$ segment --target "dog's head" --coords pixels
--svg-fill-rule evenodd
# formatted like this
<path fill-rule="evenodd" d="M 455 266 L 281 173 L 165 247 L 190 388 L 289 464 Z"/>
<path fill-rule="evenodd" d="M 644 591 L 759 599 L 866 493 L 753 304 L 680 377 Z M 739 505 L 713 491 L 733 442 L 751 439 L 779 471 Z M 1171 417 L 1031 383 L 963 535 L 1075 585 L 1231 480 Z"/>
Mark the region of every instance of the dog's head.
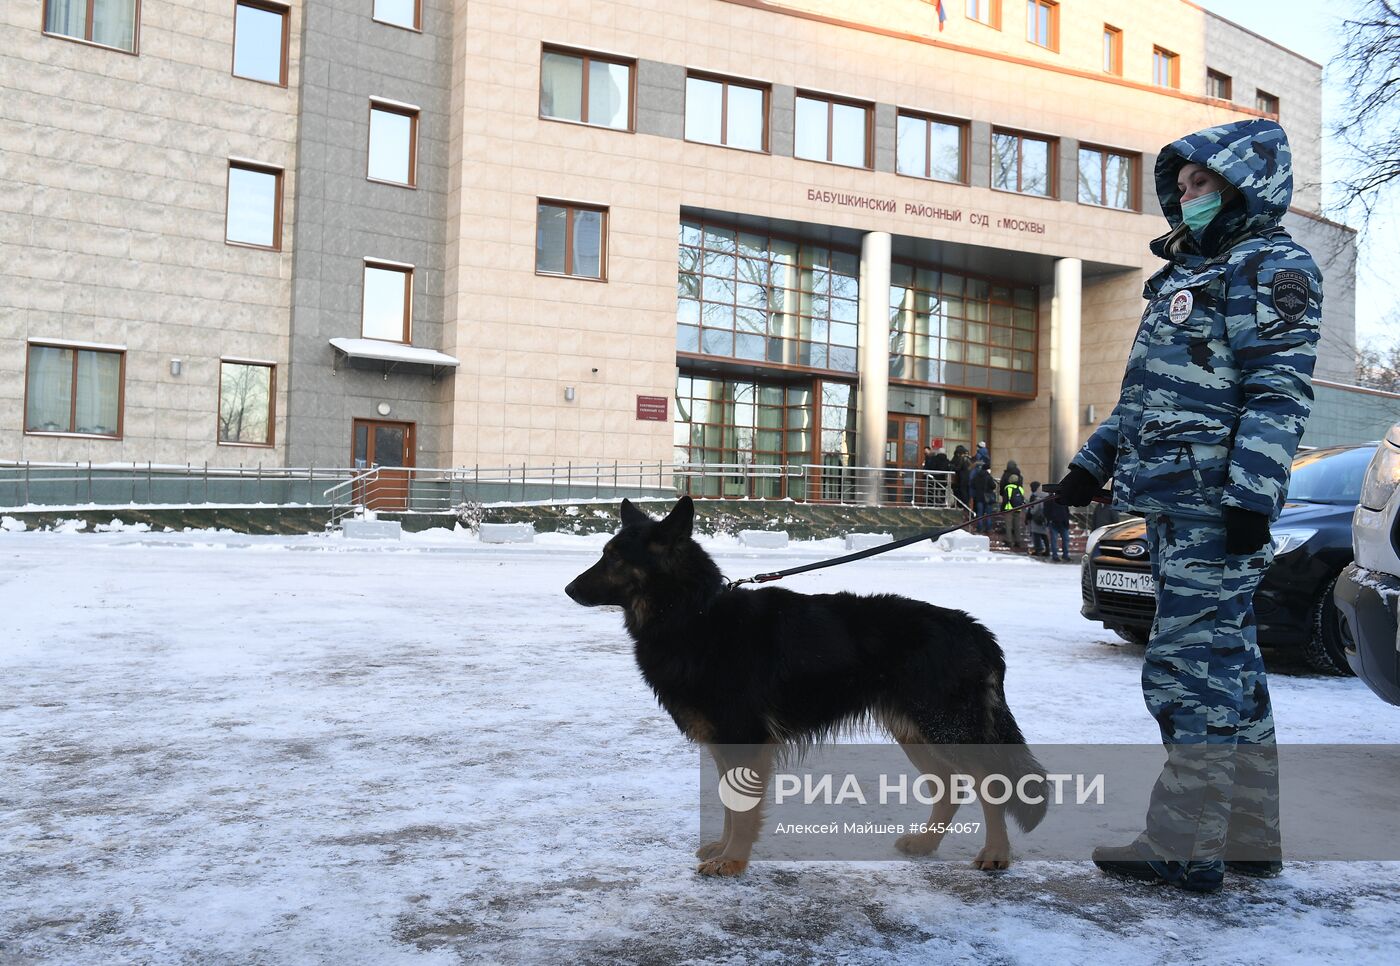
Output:
<path fill-rule="evenodd" d="M 663 521 L 655 520 L 624 498 L 621 505 L 621 530 L 605 545 L 602 559 L 567 585 L 564 592 L 575 601 L 584 606 L 616 605 L 626 608 L 636 603 L 658 579 L 669 577 L 674 580 L 696 564 L 690 549 L 709 560 L 691 539 L 695 507 L 689 496 L 683 496 Z"/>

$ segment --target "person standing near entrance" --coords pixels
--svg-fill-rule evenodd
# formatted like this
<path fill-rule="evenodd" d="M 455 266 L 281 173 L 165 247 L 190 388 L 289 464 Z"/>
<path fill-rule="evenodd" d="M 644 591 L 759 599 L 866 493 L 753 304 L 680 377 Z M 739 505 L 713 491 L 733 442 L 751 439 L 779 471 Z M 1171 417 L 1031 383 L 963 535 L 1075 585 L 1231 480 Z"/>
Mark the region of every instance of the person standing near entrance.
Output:
<path fill-rule="evenodd" d="M 1017 473 L 1012 473 L 1001 487 L 1001 510 L 1008 511 L 1005 517 L 1007 542 L 1010 549 L 1018 551 L 1025 549 L 1024 532 L 1023 527 L 1025 512 L 1020 509 L 1025 503 L 1025 495 L 1021 476 Z"/>
<path fill-rule="evenodd" d="M 1142 678 L 1146 704 L 1159 725 L 1169 758 L 1153 792 L 1144 832 L 1128 847 L 1095 849 L 1094 862 L 1107 873 L 1200 891 L 1219 890 L 1226 865 L 1238 873 L 1267 877 L 1282 870 L 1274 728 L 1266 677 L 1255 634 L 1253 592 L 1272 559 L 1270 528 L 1285 501 L 1290 468 L 1313 401 L 1312 380 L 1321 311 L 1322 277 L 1310 254 L 1280 225 L 1292 194 L 1291 156 L 1286 134 L 1273 120 L 1251 118 L 1185 136 L 1162 149 L 1156 165 L 1157 194 L 1171 230 L 1150 245 L 1168 263 L 1145 284 L 1148 305 L 1130 353 L 1118 404 L 1075 457 L 1056 498 L 1067 505 L 1084 506 L 1110 477 L 1115 506 L 1145 516 L 1158 597 Z"/>

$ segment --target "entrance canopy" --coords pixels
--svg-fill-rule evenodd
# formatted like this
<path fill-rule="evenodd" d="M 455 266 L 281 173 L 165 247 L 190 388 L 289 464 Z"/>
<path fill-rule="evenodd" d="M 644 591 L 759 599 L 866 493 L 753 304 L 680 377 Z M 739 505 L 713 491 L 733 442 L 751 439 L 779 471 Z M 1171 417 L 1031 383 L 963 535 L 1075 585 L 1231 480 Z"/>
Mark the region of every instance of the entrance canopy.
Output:
<path fill-rule="evenodd" d="M 458 367 L 459 359 L 434 350 L 373 339 L 357 338 L 333 338 L 328 341 L 335 352 L 337 362 L 344 361 L 356 368 L 382 369 L 386 376 L 391 372 L 402 369 L 422 372 L 427 370 L 435 380 L 442 372 Z"/>

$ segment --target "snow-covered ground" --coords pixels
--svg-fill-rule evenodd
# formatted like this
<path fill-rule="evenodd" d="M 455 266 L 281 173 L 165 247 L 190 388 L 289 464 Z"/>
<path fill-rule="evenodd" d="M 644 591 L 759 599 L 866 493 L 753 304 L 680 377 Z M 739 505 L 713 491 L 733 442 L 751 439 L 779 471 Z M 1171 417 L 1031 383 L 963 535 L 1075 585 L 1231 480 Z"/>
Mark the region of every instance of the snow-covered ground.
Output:
<path fill-rule="evenodd" d="M 699 761 L 639 679 L 617 613 L 576 607 L 561 588 L 592 561 L 605 538 L 542 536 L 533 546 L 485 547 L 466 533 L 408 536 L 398 544 L 202 533 L 162 534 L 119 530 L 98 534 L 0 532 L 0 963 L 89 963 L 825 962 L 1171 962 L 1292 963 L 1391 961 L 1400 933 L 1400 863 L 1295 863 L 1275 882 L 1229 880 L 1226 894 L 1205 898 L 1102 879 L 1089 863 L 1022 862 L 999 876 L 940 861 L 839 864 L 757 863 L 738 881 L 695 876 Z M 1005 558 L 950 564 L 919 548 L 787 581 L 792 590 L 893 591 L 971 610 L 994 629 L 1008 654 L 1008 698 L 1031 742 L 1155 742 L 1138 690 L 1140 652 L 1078 616 L 1077 567 Z M 1400 742 L 1400 715 L 1353 680 L 1276 674 L 1271 682 L 1282 741 Z M 732 577 L 839 553 L 835 540 L 759 552 L 722 539 L 704 541 Z"/>

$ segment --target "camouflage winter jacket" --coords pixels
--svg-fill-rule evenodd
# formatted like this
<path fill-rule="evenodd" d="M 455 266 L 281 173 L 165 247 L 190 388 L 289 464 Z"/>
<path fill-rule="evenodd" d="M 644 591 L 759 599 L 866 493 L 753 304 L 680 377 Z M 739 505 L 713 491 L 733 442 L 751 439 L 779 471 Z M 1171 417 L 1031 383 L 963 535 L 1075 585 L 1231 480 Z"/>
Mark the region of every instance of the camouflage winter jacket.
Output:
<path fill-rule="evenodd" d="M 1255 119 L 1219 126 L 1180 139 L 1162 150 L 1155 171 L 1161 207 L 1173 231 L 1152 242 L 1153 253 L 1171 260 L 1145 284 L 1146 309 L 1130 353 L 1118 404 L 1072 461 L 1104 482 L 1112 474 L 1115 506 L 1131 511 L 1219 519 L 1228 505 L 1276 517 L 1284 501 L 1293 457 L 1314 399 L 1311 385 L 1322 298 L 1321 274 L 1310 255 L 1279 224 L 1292 195 L 1291 157 L 1285 133 L 1273 120 Z M 1222 176 L 1242 193 L 1199 232 L 1183 229 L 1176 178 L 1182 163 L 1200 163 Z"/>

